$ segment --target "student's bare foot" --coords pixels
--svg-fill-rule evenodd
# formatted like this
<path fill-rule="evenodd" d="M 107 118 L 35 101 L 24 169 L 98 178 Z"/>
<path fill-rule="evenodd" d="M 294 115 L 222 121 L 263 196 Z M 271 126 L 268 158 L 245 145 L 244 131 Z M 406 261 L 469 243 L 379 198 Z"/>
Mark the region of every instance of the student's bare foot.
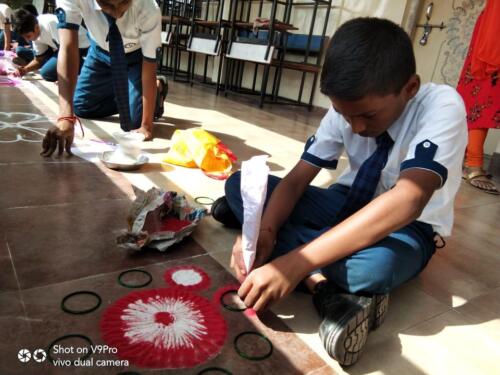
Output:
<path fill-rule="evenodd" d="M 491 179 L 491 175 L 490 175 L 480 167 L 470 167 L 464 166 L 463 171 L 463 179 L 472 186 L 487 193 L 496 195 L 500 194 L 500 193 L 496 186 Z"/>

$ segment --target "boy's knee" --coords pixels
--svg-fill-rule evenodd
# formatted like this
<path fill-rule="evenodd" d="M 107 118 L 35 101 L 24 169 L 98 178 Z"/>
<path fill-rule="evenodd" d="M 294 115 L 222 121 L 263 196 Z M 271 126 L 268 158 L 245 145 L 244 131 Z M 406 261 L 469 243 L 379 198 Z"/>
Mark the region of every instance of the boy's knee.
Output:
<path fill-rule="evenodd" d="M 331 266 L 327 267 L 324 271 L 327 278 L 349 293 L 356 294 L 388 294 L 394 287 L 394 263 L 390 256 L 381 256 L 380 258 L 368 260 L 352 259 L 338 262 Z"/>
<path fill-rule="evenodd" d="M 388 267 L 379 267 L 367 272 L 362 275 L 358 276 L 357 280 L 353 280 L 352 286 L 353 288 L 352 293 L 384 294 L 388 294 L 393 287 L 393 270 Z"/>
<path fill-rule="evenodd" d="M 56 82 L 58 78 L 57 76 L 57 72 L 44 71 L 40 71 L 40 74 L 45 81 L 52 82 Z"/>
<path fill-rule="evenodd" d="M 238 171 L 234 173 L 227 179 L 227 180 L 225 184 L 225 194 L 228 199 L 240 195 L 240 189 L 241 173 L 242 172 Z"/>

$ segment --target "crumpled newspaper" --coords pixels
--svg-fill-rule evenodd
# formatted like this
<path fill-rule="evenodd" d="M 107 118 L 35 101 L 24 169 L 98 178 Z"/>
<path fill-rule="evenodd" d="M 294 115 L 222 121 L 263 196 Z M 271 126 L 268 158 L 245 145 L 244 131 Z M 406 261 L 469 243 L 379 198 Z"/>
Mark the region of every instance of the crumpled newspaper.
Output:
<path fill-rule="evenodd" d="M 128 249 L 139 251 L 145 247 L 154 248 L 163 251 L 192 233 L 200 220 L 207 215 L 207 210 L 203 208 L 192 207 L 184 196 L 172 191 L 165 191 L 157 188 L 153 188 L 145 193 L 141 190 L 135 189 L 136 199 L 128 217 L 128 229 L 121 232 L 116 241 L 119 246 Z"/>
<path fill-rule="evenodd" d="M 242 162 L 241 175 L 241 182 L 240 189 L 242 197 L 244 213 L 244 219 L 242 227 L 242 252 L 244 262 L 247 272 L 251 270 L 255 259 L 256 253 L 257 241 L 259 236 L 262 213 L 267 193 L 267 188 L 269 169 L 266 163 L 268 155 L 253 156 L 250 160 Z"/>

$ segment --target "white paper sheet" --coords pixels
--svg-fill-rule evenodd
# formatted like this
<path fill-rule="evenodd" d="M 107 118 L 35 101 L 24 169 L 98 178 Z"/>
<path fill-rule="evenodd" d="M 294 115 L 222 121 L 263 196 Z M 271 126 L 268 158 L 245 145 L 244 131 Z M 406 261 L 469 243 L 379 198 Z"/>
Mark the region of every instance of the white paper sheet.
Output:
<path fill-rule="evenodd" d="M 259 235 L 261 218 L 266 197 L 269 168 L 266 163 L 268 155 L 254 156 L 250 160 L 242 162 L 241 177 L 241 184 L 240 189 L 243 202 L 244 216 L 244 220 L 242 228 L 242 248 L 244 261 L 247 272 L 250 272 L 255 259 L 257 242 Z"/>

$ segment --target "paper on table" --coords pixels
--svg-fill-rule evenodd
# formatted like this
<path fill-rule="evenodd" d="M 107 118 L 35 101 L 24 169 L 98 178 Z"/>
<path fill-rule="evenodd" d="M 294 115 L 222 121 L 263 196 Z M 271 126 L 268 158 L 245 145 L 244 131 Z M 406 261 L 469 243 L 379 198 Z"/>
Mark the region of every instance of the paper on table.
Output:
<path fill-rule="evenodd" d="M 266 163 L 268 156 L 263 155 L 253 157 L 249 160 L 242 163 L 241 176 L 241 184 L 240 189 L 243 202 L 244 216 L 244 220 L 242 228 L 242 248 L 244 261 L 247 272 L 251 270 L 255 259 L 257 242 L 259 234 L 261 218 L 264 204 L 266 198 L 269 169 Z"/>

